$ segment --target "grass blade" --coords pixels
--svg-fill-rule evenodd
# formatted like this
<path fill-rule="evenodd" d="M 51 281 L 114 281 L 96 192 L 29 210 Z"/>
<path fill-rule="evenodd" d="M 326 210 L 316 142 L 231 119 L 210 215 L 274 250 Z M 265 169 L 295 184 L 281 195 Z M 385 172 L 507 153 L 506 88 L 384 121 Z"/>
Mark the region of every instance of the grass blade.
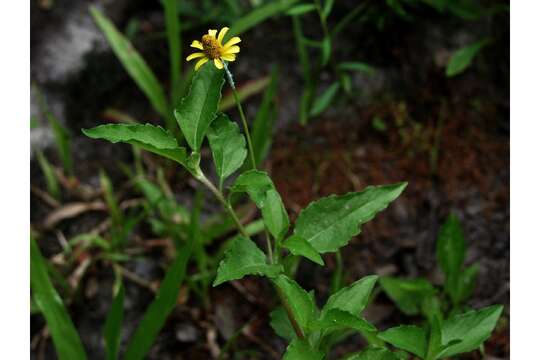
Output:
<path fill-rule="evenodd" d="M 123 319 L 124 311 L 123 307 L 124 303 L 124 288 L 122 283 L 120 281 L 120 286 L 114 299 L 107 317 L 104 329 L 104 336 L 106 351 L 106 360 L 115 360 L 118 358 L 118 354 L 121 336 L 121 331 Z"/>
<path fill-rule="evenodd" d="M 30 250 L 31 268 L 31 287 L 35 302 L 45 318 L 58 356 L 59 360 L 87 359 L 85 351 L 79 336 L 63 303 L 59 295 L 53 286 L 48 274 L 45 260 L 42 256 L 35 240 L 31 238 Z"/>
<path fill-rule="evenodd" d="M 113 51 L 116 55 L 128 73 L 147 97 L 156 111 L 165 118 L 167 119 L 168 105 L 164 92 L 157 78 L 140 55 L 132 45 L 131 42 L 120 33 L 112 22 L 107 18 L 96 8 L 92 6 L 90 11 L 96 23 L 104 34 Z"/>
<path fill-rule="evenodd" d="M 129 343 L 126 351 L 124 359 L 129 360 L 139 360 L 144 359 L 165 323 L 166 319 L 174 308 L 180 291 L 180 288 L 186 274 L 186 267 L 192 251 L 192 242 L 179 250 L 175 260 L 168 270 L 162 283 L 155 299 L 150 305 L 143 317 Z"/>
<path fill-rule="evenodd" d="M 47 191 L 55 200 L 60 200 L 61 194 L 60 187 L 53 167 L 48 161 L 42 152 L 39 150 L 36 154 L 38 162 L 43 173 L 45 179 Z"/>

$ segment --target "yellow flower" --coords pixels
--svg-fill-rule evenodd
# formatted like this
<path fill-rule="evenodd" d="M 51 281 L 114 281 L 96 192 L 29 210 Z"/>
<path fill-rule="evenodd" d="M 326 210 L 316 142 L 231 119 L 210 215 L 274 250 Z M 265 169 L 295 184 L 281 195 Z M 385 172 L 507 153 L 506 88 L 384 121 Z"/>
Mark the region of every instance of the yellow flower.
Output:
<path fill-rule="evenodd" d="M 208 34 L 204 34 L 200 42 L 196 40 L 192 42 L 191 47 L 202 50 L 202 51 L 191 54 L 185 59 L 188 61 L 199 58 L 202 58 L 195 64 L 195 70 L 197 70 L 209 60 L 213 60 L 215 66 L 219 69 L 223 69 L 223 61 L 233 62 L 236 58 L 236 54 L 240 52 L 240 47 L 235 45 L 241 42 L 240 37 L 234 37 L 232 38 L 224 44 L 222 44 L 225 35 L 229 29 L 228 27 L 223 27 L 220 31 L 216 39 L 217 30 L 209 30 Z"/>

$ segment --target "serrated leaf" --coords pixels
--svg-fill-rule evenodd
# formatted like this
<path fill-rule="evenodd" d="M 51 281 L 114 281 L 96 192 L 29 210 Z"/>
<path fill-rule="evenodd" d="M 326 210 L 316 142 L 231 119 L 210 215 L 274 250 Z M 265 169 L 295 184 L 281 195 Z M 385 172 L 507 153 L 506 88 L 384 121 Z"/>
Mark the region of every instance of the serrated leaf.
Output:
<path fill-rule="evenodd" d="M 293 280 L 282 274 L 273 280 L 277 288 L 286 300 L 287 304 L 286 306 L 291 310 L 292 315 L 305 334 L 308 330 L 308 326 L 311 321 L 315 319 L 317 310 L 313 297 L 298 284 Z"/>
<path fill-rule="evenodd" d="M 137 146 L 145 150 L 173 160 L 185 166 L 187 161 L 187 157 L 185 148 L 179 147 L 176 140 L 173 135 L 161 127 L 148 124 L 105 124 L 89 129 L 82 129 L 82 132 L 87 136 L 94 139 L 102 139 L 115 143 L 122 142 Z"/>
<path fill-rule="evenodd" d="M 48 274 L 46 261 L 42 256 L 38 246 L 35 240 L 31 237 L 30 244 L 30 268 L 31 276 L 30 281 L 33 299 L 44 317 L 53 341 L 59 360 L 83 359 L 87 358 L 85 351 L 79 336 L 63 303 L 58 293 L 54 287 Z"/>
<path fill-rule="evenodd" d="M 249 195 L 253 202 L 255 202 L 258 208 L 263 208 L 267 191 L 274 188 L 273 184 L 267 173 L 255 170 L 250 170 L 239 175 L 230 189 L 231 192 L 244 192 Z"/>
<path fill-rule="evenodd" d="M 320 255 L 311 245 L 307 240 L 298 235 L 292 235 L 282 243 L 283 247 L 287 248 L 293 255 L 306 257 L 308 259 L 324 267 L 324 262 Z"/>
<path fill-rule="evenodd" d="M 266 256 L 257 246 L 254 242 L 244 236 L 238 235 L 234 240 L 225 254 L 224 258 L 220 263 L 217 272 L 217 276 L 213 284 L 214 287 L 224 282 L 234 280 L 240 279 L 247 275 L 251 275 L 266 276 L 272 278 L 278 275 L 282 270 L 282 265 L 268 264 L 266 260 Z"/>
<path fill-rule="evenodd" d="M 296 339 L 291 342 L 287 348 L 285 353 L 282 359 L 285 360 L 321 360 L 324 358 L 324 354 L 312 348 L 307 340 Z"/>
<path fill-rule="evenodd" d="M 229 176 L 241 167 L 247 155 L 246 142 L 244 137 L 240 132 L 238 125 L 230 120 L 225 114 L 219 114 L 216 120 L 213 121 L 208 132 L 208 138 L 216 170 L 221 183 Z"/>
<path fill-rule="evenodd" d="M 428 337 L 429 335 L 426 329 L 417 326 L 408 325 L 404 326 L 400 326 L 389 329 L 378 334 L 378 337 L 388 343 L 389 343 L 398 348 L 409 352 L 423 359 L 427 351 L 428 345 Z"/>
<path fill-rule="evenodd" d="M 300 15 L 316 10 L 316 6 L 313 4 L 305 3 L 307 4 L 300 4 L 292 7 L 285 13 L 288 15 L 293 16 Z"/>
<path fill-rule="evenodd" d="M 192 252 L 192 242 L 179 250 L 174 261 L 168 269 L 158 291 L 157 295 L 144 314 L 129 342 L 124 357 L 125 360 L 140 360 L 144 359 L 165 323 L 169 315 L 173 310 L 176 305 L 182 284 L 186 274 L 186 268 Z"/>
<path fill-rule="evenodd" d="M 338 196 L 333 195 L 313 202 L 306 208 L 302 210 L 296 222 L 294 233 L 304 238 L 320 253 L 333 252 L 348 243 L 352 237 L 360 233 L 360 226 L 374 218 L 376 214 L 384 209 L 401 194 L 408 183 L 400 183 L 395 185 L 375 186 L 367 187 L 364 191 Z"/>
<path fill-rule="evenodd" d="M 340 86 L 339 82 L 335 82 L 327 88 L 319 97 L 315 99 L 314 103 L 310 111 L 310 116 L 313 117 L 318 115 L 328 108 L 339 90 L 339 86 Z"/>
<path fill-rule="evenodd" d="M 191 149 L 195 152 L 199 152 L 204 138 L 210 125 L 215 118 L 218 107 L 221 97 L 221 90 L 224 83 L 223 75 L 223 71 L 216 68 L 211 61 L 199 68 L 193 78 L 191 88 L 187 96 L 181 102 L 174 114 L 183 134 Z"/>
<path fill-rule="evenodd" d="M 374 286 L 378 278 L 376 275 L 371 275 L 363 278 L 346 287 L 341 289 L 330 297 L 321 312 L 323 317 L 326 313 L 333 309 L 337 309 L 348 312 L 354 315 L 358 315 L 367 305 Z"/>
<path fill-rule="evenodd" d="M 425 299 L 434 295 L 436 291 L 434 287 L 425 279 L 402 279 L 390 277 L 382 277 L 380 280 L 380 284 L 385 292 L 396 304 L 402 312 L 410 316 L 419 314 L 422 308 L 422 305 Z"/>
<path fill-rule="evenodd" d="M 329 332 L 346 329 L 353 329 L 362 332 L 376 332 L 377 330 L 374 326 L 364 319 L 356 315 L 354 315 L 349 312 L 337 309 L 331 309 L 323 314 L 320 318 L 310 323 L 310 328 L 317 330 L 324 330 Z"/>
<path fill-rule="evenodd" d="M 478 348 L 484 341 L 488 339 L 495 327 L 499 318 L 503 310 L 503 305 L 494 305 L 475 311 L 470 311 L 466 313 L 454 316 L 444 321 L 442 327 L 442 345 L 448 344 L 454 341 L 460 340 L 462 341 L 448 347 L 439 354 L 436 358 L 446 358 L 454 356 L 458 354 L 472 351 Z"/>
<path fill-rule="evenodd" d="M 350 355 L 342 360 L 400 360 L 393 352 L 385 348 L 372 346 L 357 354 Z"/>
<path fill-rule="evenodd" d="M 459 74 L 463 72 L 471 63 L 474 58 L 480 50 L 492 41 L 489 39 L 484 39 L 470 45 L 460 49 L 452 56 L 446 68 L 446 76 L 451 77 Z"/>
<path fill-rule="evenodd" d="M 465 258 L 466 247 L 464 237 L 458 218 L 452 214 L 447 219 L 445 223 L 439 231 L 437 243 L 437 257 L 439 265 L 447 277 L 460 275 L 459 274 Z"/>
<path fill-rule="evenodd" d="M 120 282 L 120 286 L 116 295 L 113 300 L 111 307 L 107 316 L 104 328 L 104 335 L 107 360 L 115 360 L 118 358 L 118 354 L 121 337 L 121 333 L 124 311 L 124 286 Z"/>
<path fill-rule="evenodd" d="M 266 192 L 264 203 L 261 211 L 264 222 L 268 230 L 276 240 L 281 240 L 288 230 L 290 224 L 288 215 L 285 209 L 281 198 L 278 192 L 272 188 Z"/>
<path fill-rule="evenodd" d="M 150 101 L 156 111 L 162 116 L 167 117 L 168 105 L 164 91 L 156 77 L 144 60 L 132 45 L 117 29 L 112 22 L 108 19 L 96 8 L 92 6 L 90 11 L 96 23 L 104 34 L 109 44 L 124 67 L 129 74 Z"/>
<path fill-rule="evenodd" d="M 281 306 L 272 311 L 270 314 L 270 324 L 273 329 L 277 335 L 289 341 L 291 341 L 296 338 L 296 334 L 292 325 L 288 317 L 285 309 Z"/>

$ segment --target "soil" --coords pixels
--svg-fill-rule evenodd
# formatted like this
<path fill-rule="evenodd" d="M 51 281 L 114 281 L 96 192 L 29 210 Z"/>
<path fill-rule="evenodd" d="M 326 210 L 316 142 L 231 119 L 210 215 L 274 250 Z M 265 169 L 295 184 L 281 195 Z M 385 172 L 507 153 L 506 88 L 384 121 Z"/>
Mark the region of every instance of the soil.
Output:
<path fill-rule="evenodd" d="M 509 359 L 509 281 L 509 179 L 509 14 L 476 22 L 464 22 L 425 10 L 413 22 L 391 17 L 383 31 L 368 21 L 343 34 L 335 48 L 338 59 L 361 59 L 378 69 L 375 75 L 354 74 L 353 81 L 358 90 L 349 98 L 344 97 L 331 109 L 304 127 L 296 123 L 302 80 L 288 17 L 269 20 L 243 36 L 242 60 L 234 65 L 238 84 L 266 75 L 274 62 L 280 65 L 277 120 L 272 150 L 265 164 L 280 192 L 292 221 L 309 202 L 324 196 L 360 190 L 367 186 L 407 181 L 409 185 L 401 197 L 364 227 L 342 252 L 346 283 L 373 273 L 405 277 L 425 277 L 440 285 L 443 278 L 436 265 L 435 246 L 438 229 L 451 212 L 461 219 L 468 248 L 466 264 L 478 263 L 480 268 L 476 289 L 468 305 L 474 308 L 500 303 L 506 307 L 496 332 L 485 345 L 486 359 Z M 32 75 L 58 117 L 72 131 L 76 186 L 64 186 L 61 206 L 75 201 L 88 203 L 100 198 L 99 171 L 103 168 L 110 177 L 121 201 L 139 198 L 119 164 L 133 164 L 130 147 L 103 143 L 83 137 L 79 129 L 108 121 L 102 114 L 106 108 L 120 109 L 142 121 L 160 121 L 103 41 L 97 39 L 86 51 L 74 51 L 80 59 L 48 73 L 51 62 L 32 57 Z M 268 315 L 276 305 L 271 287 L 261 279 L 252 277 L 211 289 L 209 307 L 184 286 L 177 305 L 147 357 L 151 359 L 211 359 L 230 340 L 229 358 L 279 359 L 287 344 L 270 329 Z M 108 261 L 94 260 L 72 293 L 61 291 L 90 358 L 103 359 L 102 327 L 110 305 L 114 274 Z M 128 240 L 146 251 L 123 265 L 146 282 L 126 281 L 126 299 L 122 343 L 124 347 L 154 295 L 151 288 L 160 282 L 172 257 L 170 242 L 154 237 L 147 224 L 138 224 Z M 46 230 L 42 225 L 54 208 L 35 191 L 31 193 L 31 224 L 40 233 L 39 244 L 44 256 L 52 259 L 62 251 L 62 240 L 97 229 L 108 219 L 105 211 L 91 211 L 67 219 Z M 159 5 L 122 1 L 104 8 L 123 29 L 131 18 L 141 19 L 146 30 L 134 42 L 160 79 L 167 79 L 167 49 L 164 41 L 148 40 L 148 35 L 162 29 Z M 81 2 L 56 1 L 51 11 L 32 3 L 32 53 L 48 55 L 49 37 L 74 26 L 57 24 L 64 14 L 82 14 Z M 486 33 L 496 39 L 464 74 L 448 79 L 437 59 Z M 335 257 L 327 254 L 325 269 L 306 261 L 300 264 L 296 279 L 304 288 L 314 289 L 320 306 L 329 295 L 332 274 L 336 267 Z M 364 314 L 381 329 L 418 319 L 406 318 L 381 292 Z M 41 315 L 31 315 L 32 359 L 56 359 Z M 178 201 L 190 209 L 195 186 L 185 172 L 173 169 L 165 174 Z M 66 278 L 73 279 L 74 270 L 95 254 L 82 254 L 73 263 L 54 265 Z M 355 335 L 336 348 L 331 359 L 359 349 L 363 340 Z M 31 185 L 44 191 L 46 185 L 36 160 L 31 161 Z M 34 148 L 43 148 L 51 163 L 61 166 L 55 151 L 49 144 L 33 144 Z M 345 1 L 336 9 L 336 19 L 351 10 L 355 1 Z M 206 193 L 203 217 L 212 213 L 218 206 Z M 252 118 L 260 100 L 260 95 L 246 102 L 248 117 Z M 306 30 L 314 39 L 318 34 L 317 22 L 307 23 Z M 207 247 L 210 253 L 218 254 L 225 237 Z M 145 166 L 155 167 L 155 158 L 144 155 Z M 331 73 L 322 73 L 322 84 L 331 83 Z M 200 29 L 193 29 L 184 39 L 197 38 Z M 463 358 L 481 359 L 479 352 Z M 190 273 L 196 272 L 195 265 L 190 265 Z M 202 162 L 210 161 L 207 153 Z"/>

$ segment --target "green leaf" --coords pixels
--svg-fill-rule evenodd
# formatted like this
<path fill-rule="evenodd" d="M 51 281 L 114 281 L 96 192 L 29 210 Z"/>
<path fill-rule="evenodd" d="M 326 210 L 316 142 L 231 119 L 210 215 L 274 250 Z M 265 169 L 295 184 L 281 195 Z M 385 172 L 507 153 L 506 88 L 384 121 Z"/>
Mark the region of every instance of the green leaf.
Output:
<path fill-rule="evenodd" d="M 398 348 L 409 352 L 423 359 L 427 351 L 428 345 L 428 337 L 429 335 L 426 329 L 417 326 L 407 325 L 405 326 L 400 326 L 392 328 L 378 334 L 378 337 L 388 343 L 389 343 Z"/>
<path fill-rule="evenodd" d="M 262 92 L 269 84 L 271 80 L 269 76 L 249 81 L 240 86 L 237 86 L 238 99 L 242 103 L 247 99 L 256 95 Z M 229 93 L 226 95 L 224 95 L 220 101 L 219 107 L 219 111 L 226 111 L 236 106 L 236 101 L 233 93 Z"/>
<path fill-rule="evenodd" d="M 296 338 L 296 334 L 292 325 L 288 317 L 285 309 L 282 306 L 278 307 L 270 313 L 270 324 L 273 329 L 277 335 L 289 341 L 291 341 Z"/>
<path fill-rule="evenodd" d="M 348 356 L 344 360 L 400 360 L 397 356 L 389 350 L 385 348 L 373 346 L 370 346 L 362 352 Z"/>
<path fill-rule="evenodd" d="M 192 243 L 190 243 L 183 248 L 179 249 L 175 260 L 168 270 L 162 282 L 155 299 L 150 305 L 145 313 L 129 343 L 124 358 L 127 360 L 144 359 L 170 314 L 176 305 L 180 290 L 186 274 L 186 267 L 192 251 Z"/>
<path fill-rule="evenodd" d="M 229 176 L 234 173 L 237 169 L 241 167 L 247 155 L 246 144 L 245 138 L 240 132 L 238 125 L 230 120 L 225 114 L 219 114 L 216 120 L 212 123 L 208 132 L 208 138 L 218 176 L 220 180 L 220 185 Z"/>
<path fill-rule="evenodd" d="M 267 191 L 274 188 L 272 181 L 265 171 L 250 170 L 239 175 L 230 189 L 231 192 L 243 192 L 249 195 L 253 202 L 255 202 L 258 208 L 262 208 L 264 205 Z"/>
<path fill-rule="evenodd" d="M 354 315 L 349 312 L 336 309 L 331 309 L 322 315 L 321 318 L 310 323 L 310 328 L 320 330 L 333 331 L 347 329 L 353 329 L 362 332 L 376 332 L 377 330 L 375 327 L 363 318 Z"/>
<path fill-rule="evenodd" d="M 293 255 L 306 257 L 308 259 L 324 267 L 324 262 L 319 254 L 311 245 L 307 240 L 298 235 L 292 235 L 282 243 L 283 247 L 287 248 Z"/>
<path fill-rule="evenodd" d="M 325 18 L 329 16 L 332 10 L 334 4 L 334 0 L 325 0 L 323 8 L 323 15 Z"/>
<path fill-rule="evenodd" d="M 225 42 L 232 37 L 240 34 L 254 27 L 260 23 L 271 17 L 279 14 L 285 11 L 300 0 L 276 0 L 268 3 L 264 5 L 260 6 L 236 21 L 231 25 L 230 29 L 225 37 Z"/>
<path fill-rule="evenodd" d="M 160 127 L 149 124 L 105 124 L 89 129 L 82 129 L 82 132 L 87 136 L 94 139 L 103 139 L 115 143 L 122 142 L 137 146 L 145 150 L 170 159 L 175 161 L 187 167 L 187 156 L 185 148 L 179 147 L 176 140 L 172 134 Z"/>
<path fill-rule="evenodd" d="M 277 67 L 274 67 L 271 74 L 270 82 L 265 92 L 254 121 L 253 122 L 251 134 L 252 138 L 254 156 L 257 165 L 261 165 L 268 153 L 270 149 L 272 141 L 272 132 L 274 123 L 276 116 L 275 98 L 278 87 L 278 71 Z"/>
<path fill-rule="evenodd" d="M 281 198 L 278 192 L 272 188 L 266 192 L 264 203 L 261 209 L 263 220 L 268 230 L 276 240 L 280 240 L 284 237 L 288 230 L 290 224 L 289 219 Z"/>
<path fill-rule="evenodd" d="M 287 348 L 286 352 L 283 357 L 283 360 L 321 360 L 324 358 L 324 354 L 312 348 L 307 340 L 296 339 L 291 342 Z"/>
<path fill-rule="evenodd" d="M 449 216 L 439 232 L 437 243 L 437 257 L 440 267 L 447 277 L 458 276 L 465 258 L 466 247 L 464 237 L 458 218 L 453 214 Z"/>
<path fill-rule="evenodd" d="M 59 295 L 53 286 L 48 274 L 47 269 L 46 261 L 42 256 L 35 240 L 31 237 L 30 244 L 30 252 L 31 288 L 34 301 L 44 317 L 50 332 L 59 360 L 83 359 L 87 358 L 85 351 L 79 336 L 61 299 Z"/>
<path fill-rule="evenodd" d="M 480 347 L 484 341 L 488 339 L 495 327 L 499 318 L 503 310 L 503 305 L 494 305 L 476 311 L 472 311 L 462 314 L 454 316 L 444 321 L 442 327 L 442 345 L 448 344 L 454 341 L 460 340 L 462 341 L 448 347 L 439 354 L 437 358 L 446 358 L 454 356 L 458 354 L 472 351 Z"/>
<path fill-rule="evenodd" d="M 321 64 L 323 67 L 327 65 L 329 61 L 331 56 L 332 46 L 332 41 L 330 36 L 326 36 L 322 41 L 322 45 L 321 50 L 322 51 L 321 58 Z"/>
<path fill-rule="evenodd" d="M 260 250 L 254 242 L 244 236 L 238 235 L 234 240 L 225 254 L 224 258 L 220 263 L 217 272 L 217 276 L 213 284 L 214 287 L 228 281 L 240 279 L 247 275 L 252 275 L 265 276 L 272 278 L 278 275 L 282 270 L 282 266 L 267 263 L 265 254 Z"/>
<path fill-rule="evenodd" d="M 310 116 L 313 117 L 318 115 L 328 108 L 335 96 L 339 90 L 339 82 L 335 82 L 327 88 L 314 102 L 313 106 L 310 112 Z"/>
<path fill-rule="evenodd" d="M 456 303 L 461 303 L 467 300 L 473 293 L 476 281 L 476 277 L 479 270 L 479 265 L 475 264 L 462 271 L 459 277 L 458 284 L 458 289 L 456 292 L 457 296 L 456 297 Z"/>
<path fill-rule="evenodd" d="M 378 278 L 375 274 L 370 276 L 367 276 L 359 280 L 348 286 L 341 289 L 330 297 L 321 312 L 323 317 L 326 313 L 333 309 L 337 309 L 348 312 L 354 315 L 358 315 L 367 305 L 374 286 Z"/>
<path fill-rule="evenodd" d="M 118 354 L 121 337 L 121 333 L 124 311 L 123 307 L 124 305 L 124 286 L 120 282 L 120 286 L 116 295 L 113 301 L 105 322 L 104 331 L 104 336 L 107 360 L 115 360 L 118 358 Z"/>
<path fill-rule="evenodd" d="M 343 62 L 338 65 L 339 70 L 349 71 L 353 71 L 362 72 L 372 75 L 375 71 L 375 69 L 371 66 L 365 63 L 359 62 Z"/>
<path fill-rule="evenodd" d="M 287 11 L 286 14 L 292 16 L 300 15 L 316 10 L 316 6 L 313 4 L 306 3 L 304 4 L 299 4 L 294 6 Z"/>
<path fill-rule="evenodd" d="M 171 80 L 171 102 L 173 106 L 179 101 L 180 91 L 180 75 L 182 67 L 182 49 L 181 45 L 182 43 L 180 27 L 180 22 L 178 12 L 178 0 L 164 0 L 162 3 L 164 8 L 165 20 L 169 53 L 170 70 Z"/>
<path fill-rule="evenodd" d="M 95 7 L 91 5 L 90 11 L 96 23 L 104 34 L 109 44 L 120 61 L 133 80 L 144 93 L 149 100 L 156 111 L 165 118 L 168 116 L 168 104 L 163 90 L 159 81 L 143 59 L 128 40 L 119 32 L 112 22 L 108 19 Z"/>
<path fill-rule="evenodd" d="M 427 298 L 435 295 L 436 290 L 426 279 L 402 279 L 390 277 L 381 277 L 380 282 L 381 286 L 385 292 L 396 304 L 402 312 L 410 316 L 419 314 L 422 309 L 422 304 Z"/>
<path fill-rule="evenodd" d="M 187 96 L 181 102 L 174 114 L 187 142 L 194 152 L 199 152 L 204 138 L 211 123 L 216 118 L 216 114 L 221 97 L 221 90 L 224 83 L 223 75 L 223 71 L 216 68 L 211 61 L 201 67 L 195 74 L 193 78 L 191 88 Z"/>
<path fill-rule="evenodd" d="M 348 243 L 352 237 L 360 233 L 360 225 L 373 219 L 377 213 L 385 209 L 389 203 L 396 199 L 406 187 L 407 183 L 399 183 L 394 185 L 376 186 L 367 187 L 364 191 L 338 196 L 333 195 L 313 202 L 306 208 L 302 210 L 296 222 L 294 233 L 306 239 L 319 253 L 333 252 Z"/>
<path fill-rule="evenodd" d="M 283 295 L 282 298 L 285 298 L 287 303 L 286 305 L 290 310 L 294 318 L 305 334 L 309 330 L 308 326 L 315 318 L 317 314 L 317 309 L 313 297 L 298 284 L 293 280 L 282 274 L 273 280 L 279 292 Z"/>
<path fill-rule="evenodd" d="M 451 77 L 459 74 L 466 70 L 469 66 L 474 58 L 480 50 L 492 41 L 489 39 L 484 39 L 462 48 L 457 51 L 451 58 L 446 68 L 446 76 Z"/>
<path fill-rule="evenodd" d="M 51 196 L 57 200 L 60 200 L 61 194 L 60 186 L 58 181 L 53 167 L 41 151 L 38 151 L 36 154 L 38 162 L 43 173 L 45 179 L 47 191 Z"/>

